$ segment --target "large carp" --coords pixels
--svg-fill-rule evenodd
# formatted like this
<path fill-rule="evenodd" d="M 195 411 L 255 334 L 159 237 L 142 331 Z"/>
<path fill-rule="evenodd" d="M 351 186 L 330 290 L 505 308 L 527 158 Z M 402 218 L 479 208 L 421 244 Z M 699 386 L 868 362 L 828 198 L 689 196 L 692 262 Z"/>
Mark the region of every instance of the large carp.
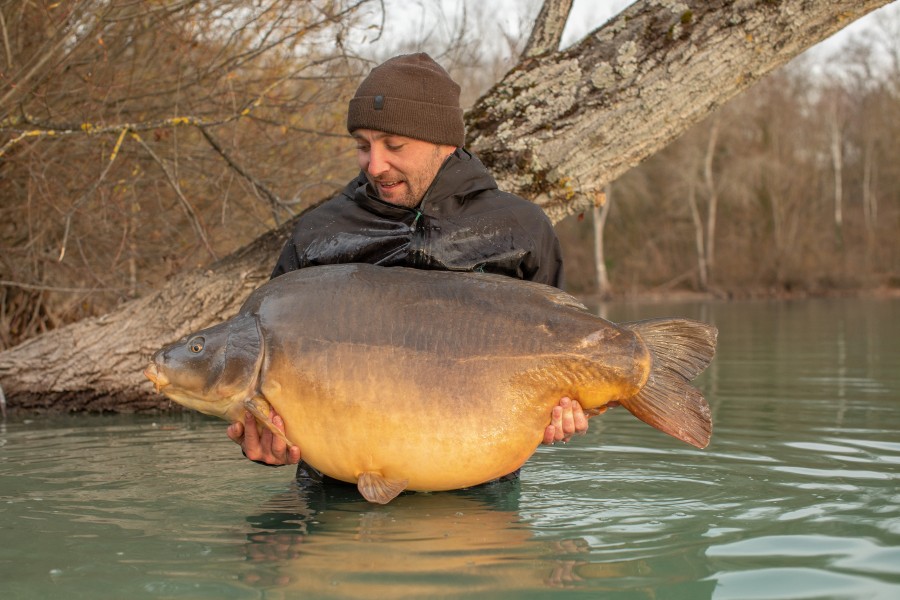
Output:
<path fill-rule="evenodd" d="M 712 435 L 709 408 L 699 391 L 687 383 L 707 366 L 715 353 L 716 328 L 702 323 L 680 319 L 661 319 L 617 325 L 595 316 L 571 296 L 551 287 L 497 275 L 432 271 L 356 264 L 306 268 L 280 276 L 255 290 L 232 319 L 189 336 L 156 352 L 145 372 L 160 391 L 181 405 L 234 422 L 250 411 L 261 424 L 280 434 L 269 418 L 271 407 L 284 419 L 286 440 L 300 447 L 303 460 L 330 477 L 356 484 L 367 501 L 387 503 L 403 490 L 437 491 L 469 487 L 516 471 L 540 444 L 553 407 L 566 395 L 590 410 L 616 401 L 651 426 L 702 449 Z"/>

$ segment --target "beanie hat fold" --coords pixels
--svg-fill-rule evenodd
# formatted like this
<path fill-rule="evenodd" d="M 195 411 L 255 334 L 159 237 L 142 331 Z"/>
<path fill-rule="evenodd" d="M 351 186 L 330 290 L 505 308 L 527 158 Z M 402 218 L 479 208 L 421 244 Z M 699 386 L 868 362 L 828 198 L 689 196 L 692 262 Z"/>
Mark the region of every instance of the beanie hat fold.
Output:
<path fill-rule="evenodd" d="M 460 88 L 443 68 L 425 53 L 394 57 L 374 68 L 360 85 L 349 105 L 347 125 L 349 133 L 359 129 L 370 129 L 426 141 L 437 144 L 460 147 L 464 145 L 465 129 L 462 110 L 459 103 Z"/>
<path fill-rule="evenodd" d="M 351 133 L 357 129 L 369 129 L 422 140 L 433 143 L 460 147 L 464 145 L 463 111 L 460 107 L 444 106 L 400 98 L 383 97 L 383 108 L 377 110 L 373 108 L 376 101 L 376 97 L 355 97 L 350 102 L 348 114 L 348 129 Z"/>

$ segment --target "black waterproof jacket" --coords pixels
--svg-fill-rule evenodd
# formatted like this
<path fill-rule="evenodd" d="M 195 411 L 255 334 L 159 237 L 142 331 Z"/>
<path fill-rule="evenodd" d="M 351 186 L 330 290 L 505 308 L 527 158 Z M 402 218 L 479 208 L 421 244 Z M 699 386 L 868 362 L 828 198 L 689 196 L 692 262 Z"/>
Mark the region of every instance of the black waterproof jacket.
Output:
<path fill-rule="evenodd" d="M 284 247 L 272 274 L 273 278 L 290 271 L 316 265 L 347 263 L 367 263 L 386 266 L 403 266 L 427 269 L 492 272 L 560 287 L 562 278 L 562 260 L 559 242 L 548 218 L 538 206 L 519 197 L 499 190 L 494 179 L 475 156 L 460 148 L 446 160 L 417 208 L 400 207 L 380 200 L 362 172 L 341 193 L 302 216 Z"/>

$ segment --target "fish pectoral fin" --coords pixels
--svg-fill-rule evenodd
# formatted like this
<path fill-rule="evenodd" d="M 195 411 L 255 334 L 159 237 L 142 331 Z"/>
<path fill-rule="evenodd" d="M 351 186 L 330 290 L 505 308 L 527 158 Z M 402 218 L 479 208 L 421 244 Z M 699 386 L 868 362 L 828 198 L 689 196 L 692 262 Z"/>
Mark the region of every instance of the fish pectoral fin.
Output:
<path fill-rule="evenodd" d="M 387 504 L 407 488 L 408 480 L 401 480 L 403 481 L 385 479 L 380 473 L 374 472 L 362 472 L 358 478 L 358 488 L 361 494 L 367 501 L 380 504 Z"/>
<path fill-rule="evenodd" d="M 275 435 L 283 440 L 289 447 L 295 444 L 288 439 L 284 432 L 279 429 L 273 422 L 271 416 L 271 407 L 267 401 L 259 396 L 255 396 L 244 401 L 244 408 L 256 418 L 257 422 L 269 430 Z"/>

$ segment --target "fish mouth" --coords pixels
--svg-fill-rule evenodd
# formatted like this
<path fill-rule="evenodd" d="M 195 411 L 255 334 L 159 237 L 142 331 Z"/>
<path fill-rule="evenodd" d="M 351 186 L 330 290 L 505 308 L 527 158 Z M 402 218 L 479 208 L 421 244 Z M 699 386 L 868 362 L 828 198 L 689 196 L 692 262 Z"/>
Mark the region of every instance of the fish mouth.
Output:
<path fill-rule="evenodd" d="M 143 374 L 152 382 L 153 382 L 157 393 L 161 392 L 161 389 L 169 384 L 168 378 L 160 371 L 158 365 L 151 363 L 144 369 Z"/>

